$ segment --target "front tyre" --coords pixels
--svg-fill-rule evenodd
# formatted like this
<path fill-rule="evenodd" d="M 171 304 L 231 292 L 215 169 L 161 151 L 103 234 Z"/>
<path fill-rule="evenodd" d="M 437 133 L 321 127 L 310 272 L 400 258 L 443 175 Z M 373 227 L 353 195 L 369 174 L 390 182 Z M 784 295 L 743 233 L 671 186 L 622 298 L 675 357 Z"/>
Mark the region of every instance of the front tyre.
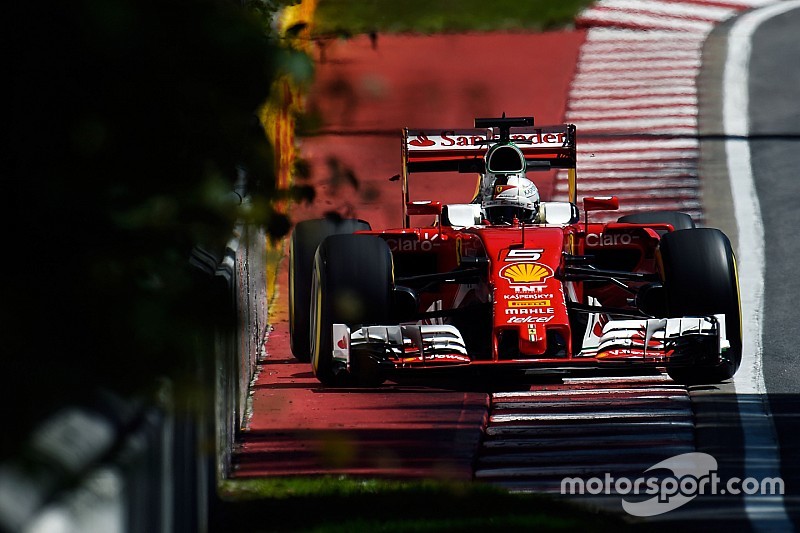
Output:
<path fill-rule="evenodd" d="M 668 317 L 725 315 L 727 337 L 731 345 L 722 362 L 712 365 L 696 365 L 688 367 L 667 367 L 667 373 L 677 382 L 685 384 L 715 383 L 732 378 L 741 363 L 742 349 L 742 338 L 740 301 L 735 257 L 728 239 L 720 230 L 708 228 L 699 228 L 671 232 L 662 237 L 660 247 Z"/>
<path fill-rule="evenodd" d="M 378 237 L 367 235 L 334 235 L 325 239 L 319 247 L 314 260 L 310 316 L 310 341 L 312 370 L 317 379 L 326 386 L 376 386 L 384 381 L 374 371 L 374 367 L 351 353 L 351 370 L 349 374 L 333 360 L 333 344 L 342 340 L 332 338 L 332 325 L 336 323 L 345 324 L 352 329 L 367 325 L 388 324 L 391 316 L 393 273 L 392 255 L 386 242 Z"/>
<path fill-rule="evenodd" d="M 351 234 L 355 232 L 370 229 L 369 224 L 361 220 L 349 219 L 324 218 L 299 222 L 293 230 L 290 241 L 289 260 L 289 313 L 290 347 L 295 358 L 302 362 L 309 362 L 311 352 L 309 342 L 310 334 L 309 315 L 313 266 L 315 253 L 321 242 L 330 235 L 341 234 Z"/>

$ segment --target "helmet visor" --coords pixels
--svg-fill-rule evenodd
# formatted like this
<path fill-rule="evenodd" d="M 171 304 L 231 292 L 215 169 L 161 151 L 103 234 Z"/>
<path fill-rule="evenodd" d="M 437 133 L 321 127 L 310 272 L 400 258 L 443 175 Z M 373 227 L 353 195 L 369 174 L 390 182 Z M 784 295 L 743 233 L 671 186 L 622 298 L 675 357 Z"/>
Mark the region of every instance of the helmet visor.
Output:
<path fill-rule="evenodd" d="M 494 224 L 511 224 L 515 218 L 520 222 L 527 223 L 533 222 L 535 214 L 535 212 L 531 210 L 519 207 L 511 206 L 496 206 L 486 208 L 487 219 Z"/>

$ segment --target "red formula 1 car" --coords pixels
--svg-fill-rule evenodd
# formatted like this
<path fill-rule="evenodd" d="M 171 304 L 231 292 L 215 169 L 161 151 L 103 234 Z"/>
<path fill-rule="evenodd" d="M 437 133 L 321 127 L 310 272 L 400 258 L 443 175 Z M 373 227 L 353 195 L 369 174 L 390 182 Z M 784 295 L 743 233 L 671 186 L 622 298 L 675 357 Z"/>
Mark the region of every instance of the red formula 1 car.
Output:
<path fill-rule="evenodd" d="M 577 197 L 575 126 L 535 127 L 531 117 L 476 119 L 473 130 L 403 130 L 402 148 L 403 227 L 374 232 L 365 221 L 327 219 L 299 222 L 292 233 L 290 253 L 290 326 L 292 351 L 299 360 L 310 361 L 315 375 L 324 385 L 375 385 L 395 376 L 440 370 L 497 370 L 527 373 L 598 369 L 663 368 L 680 383 L 714 383 L 734 376 L 741 359 L 740 307 L 735 258 L 728 239 L 719 229 L 696 228 L 690 216 L 676 212 L 646 212 L 622 217 L 615 223 L 592 223 L 590 212 L 618 209 L 617 197 L 583 197 L 581 214 Z M 481 176 L 480 192 L 472 203 L 443 205 L 437 201 L 410 202 L 409 187 L 416 174 L 455 171 Z M 570 202 L 542 202 L 527 176 L 537 170 L 568 169 Z M 429 225 L 412 226 L 411 218 L 427 217 Z"/>

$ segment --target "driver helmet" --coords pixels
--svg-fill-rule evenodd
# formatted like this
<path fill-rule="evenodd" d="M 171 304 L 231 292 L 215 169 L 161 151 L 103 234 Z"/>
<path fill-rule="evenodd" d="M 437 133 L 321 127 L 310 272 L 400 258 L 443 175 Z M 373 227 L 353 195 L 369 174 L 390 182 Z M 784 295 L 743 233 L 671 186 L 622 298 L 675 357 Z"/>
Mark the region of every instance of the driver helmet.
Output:
<path fill-rule="evenodd" d="M 537 215 L 540 201 L 538 190 L 534 183 L 526 178 L 524 174 L 500 174 L 486 177 L 482 197 L 482 207 L 487 220 L 493 224 L 511 224 L 515 218 L 521 223 L 532 223 Z"/>

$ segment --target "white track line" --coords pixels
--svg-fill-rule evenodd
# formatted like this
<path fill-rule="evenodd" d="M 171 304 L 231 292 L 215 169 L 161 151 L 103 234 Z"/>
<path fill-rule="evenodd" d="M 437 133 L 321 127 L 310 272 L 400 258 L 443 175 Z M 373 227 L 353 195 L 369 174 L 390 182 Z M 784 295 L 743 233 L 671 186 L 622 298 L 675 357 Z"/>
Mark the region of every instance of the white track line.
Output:
<path fill-rule="evenodd" d="M 748 83 L 753 34 L 763 22 L 788 11 L 800 7 L 800 2 L 791 0 L 743 15 L 731 29 L 728 39 L 728 55 L 726 60 L 723 83 L 723 117 L 728 168 L 735 213 L 748 213 L 747 220 L 737 220 L 739 236 L 739 269 L 743 313 L 748 319 L 743 322 L 743 358 L 741 367 L 734 379 L 744 436 L 745 458 L 745 476 L 758 478 L 780 477 L 779 460 L 778 442 L 767 399 L 762 363 L 763 347 L 763 335 L 764 233 L 759 201 L 756 192 L 751 164 L 749 142 L 745 139 L 732 139 L 733 136 L 747 136 L 749 132 L 749 98 Z M 782 497 L 768 499 L 746 495 L 744 499 L 746 511 L 755 531 L 790 531 L 794 529 L 786 511 Z"/>

